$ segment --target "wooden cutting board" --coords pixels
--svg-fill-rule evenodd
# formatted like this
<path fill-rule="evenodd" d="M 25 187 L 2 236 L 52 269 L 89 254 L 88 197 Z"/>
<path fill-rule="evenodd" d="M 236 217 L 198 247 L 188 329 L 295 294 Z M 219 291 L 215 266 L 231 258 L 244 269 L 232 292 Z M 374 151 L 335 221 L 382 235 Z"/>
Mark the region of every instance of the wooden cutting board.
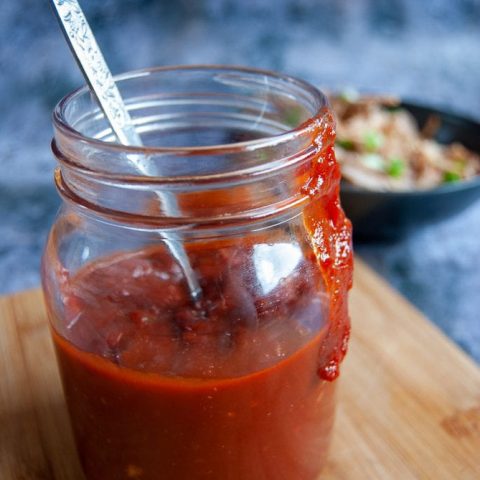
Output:
<path fill-rule="evenodd" d="M 353 327 L 351 347 L 341 375 L 338 413 L 329 463 L 321 478 L 331 480 L 415 479 L 456 480 L 480 479 L 480 369 L 404 299 L 361 262 L 357 260 L 354 286 L 350 304 Z M 40 292 L 35 290 L 0 299 L 0 480 L 82 480 L 74 448 Z"/>

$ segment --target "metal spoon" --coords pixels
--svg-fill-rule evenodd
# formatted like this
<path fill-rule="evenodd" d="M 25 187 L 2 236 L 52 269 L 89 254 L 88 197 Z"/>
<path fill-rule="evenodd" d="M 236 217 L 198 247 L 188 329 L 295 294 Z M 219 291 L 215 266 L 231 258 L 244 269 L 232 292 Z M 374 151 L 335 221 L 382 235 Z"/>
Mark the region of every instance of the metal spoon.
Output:
<path fill-rule="evenodd" d="M 130 116 L 85 16 L 77 0 L 51 0 L 55 12 L 67 42 L 91 90 L 94 94 L 112 129 L 121 144 L 133 146 L 142 146 L 142 141 L 135 129 Z M 175 234 L 163 232 L 162 236 L 170 251 L 181 267 L 185 275 L 192 300 L 198 300 L 201 295 L 201 287 L 190 263 L 184 247 Z M 178 211 L 178 207 L 175 197 L 168 192 L 157 192 L 156 193 L 167 214 L 175 215 Z M 153 176 L 146 164 L 140 161 L 139 157 L 132 155 L 130 160 L 139 172 L 148 176 Z"/>

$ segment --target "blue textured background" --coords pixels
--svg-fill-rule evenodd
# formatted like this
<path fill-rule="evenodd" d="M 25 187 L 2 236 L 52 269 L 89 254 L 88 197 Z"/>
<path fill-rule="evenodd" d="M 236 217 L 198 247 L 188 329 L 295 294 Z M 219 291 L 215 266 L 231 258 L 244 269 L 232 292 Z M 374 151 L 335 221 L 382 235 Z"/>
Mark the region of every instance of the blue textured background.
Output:
<path fill-rule="evenodd" d="M 480 119 L 480 0 L 330 0 L 181 0 L 174 2 L 167 0 L 84 0 L 82 4 L 96 32 L 100 44 L 114 72 L 154 65 L 189 63 L 234 63 L 279 70 L 302 77 L 321 87 L 338 90 L 350 85 L 365 91 L 396 93 L 434 106 L 445 107 Z M 53 160 L 48 147 L 51 135 L 50 112 L 57 100 L 82 82 L 46 0 L 3 0 L 0 9 L 0 292 L 8 292 L 37 285 L 39 260 L 45 236 L 59 203 L 52 181 Z M 361 255 L 467 351 L 480 362 L 480 206 L 478 202 L 456 218 L 429 228 L 397 244 L 357 247 Z"/>

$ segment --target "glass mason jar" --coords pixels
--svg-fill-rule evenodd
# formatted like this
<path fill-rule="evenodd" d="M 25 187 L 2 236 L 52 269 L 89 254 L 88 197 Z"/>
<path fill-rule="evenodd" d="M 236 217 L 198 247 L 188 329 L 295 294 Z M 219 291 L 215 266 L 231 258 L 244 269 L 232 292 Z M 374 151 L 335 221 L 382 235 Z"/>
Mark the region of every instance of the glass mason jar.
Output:
<path fill-rule="evenodd" d="M 339 204 L 339 172 L 334 155 L 334 122 L 325 97 L 312 86 L 290 77 L 251 69 L 200 66 L 151 69 L 118 76 L 117 82 L 145 147 L 120 146 L 86 87 L 64 98 L 55 109 L 53 151 L 60 164 L 54 178 L 64 203 L 49 236 L 43 260 L 43 286 L 67 403 L 81 462 L 88 480 L 122 479 L 163 480 L 315 480 L 324 463 L 333 422 L 335 377 L 346 351 L 349 332 L 346 295 L 351 283 L 351 230 Z"/>

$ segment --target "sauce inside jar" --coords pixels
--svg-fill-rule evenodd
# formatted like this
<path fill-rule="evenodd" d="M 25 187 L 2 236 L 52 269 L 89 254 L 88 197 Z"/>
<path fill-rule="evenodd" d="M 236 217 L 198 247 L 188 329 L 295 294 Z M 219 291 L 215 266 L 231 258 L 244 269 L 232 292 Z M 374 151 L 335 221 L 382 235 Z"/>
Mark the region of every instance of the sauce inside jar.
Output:
<path fill-rule="evenodd" d="M 318 353 L 326 334 L 329 307 L 322 279 L 313 256 L 306 260 L 292 244 L 279 243 L 219 248 L 198 248 L 189 255 L 202 283 L 203 297 L 196 305 L 188 298 L 179 267 L 162 247 L 112 257 L 88 266 L 71 279 L 62 331 L 53 333 L 81 459 L 88 476 L 93 479 L 122 478 L 158 479 L 160 467 L 163 479 L 238 479 L 315 478 L 323 461 L 333 417 L 333 385 L 318 375 Z M 292 271 L 272 273 L 272 259 L 288 252 L 291 259 L 284 262 Z M 307 452 L 314 448 L 316 455 Z"/>

